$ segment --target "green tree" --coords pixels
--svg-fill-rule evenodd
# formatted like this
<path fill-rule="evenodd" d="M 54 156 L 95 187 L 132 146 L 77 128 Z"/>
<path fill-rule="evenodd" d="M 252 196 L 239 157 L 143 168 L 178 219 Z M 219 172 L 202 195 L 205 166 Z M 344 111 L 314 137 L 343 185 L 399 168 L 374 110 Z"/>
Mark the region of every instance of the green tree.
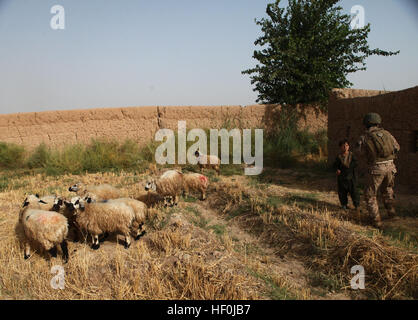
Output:
<path fill-rule="evenodd" d="M 347 74 L 366 69 L 365 59 L 372 55 L 391 56 L 400 52 L 389 52 L 378 49 L 370 49 L 367 40 L 370 29 L 370 23 L 362 28 L 352 29 L 350 25 L 352 16 L 342 13 L 342 7 L 337 6 L 338 0 L 289 0 L 289 4 L 286 10 L 279 7 L 280 0 L 276 0 L 275 3 L 268 4 L 266 11 L 268 18 L 256 20 L 256 24 L 261 26 L 263 35 L 255 41 L 255 45 L 263 48 L 254 51 L 253 58 L 259 61 L 254 68 L 243 71 L 242 73 L 251 75 L 251 83 L 255 85 L 254 91 L 258 92 L 257 102 L 274 104 L 293 105 L 300 103 L 318 103 L 324 107 L 333 88 L 345 88 L 353 85 L 347 79 Z"/>

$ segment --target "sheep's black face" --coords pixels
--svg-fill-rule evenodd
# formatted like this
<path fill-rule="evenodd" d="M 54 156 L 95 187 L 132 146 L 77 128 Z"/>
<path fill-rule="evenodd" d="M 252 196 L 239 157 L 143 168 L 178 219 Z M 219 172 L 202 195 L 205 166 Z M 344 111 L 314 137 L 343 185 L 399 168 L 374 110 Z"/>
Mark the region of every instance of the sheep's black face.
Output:
<path fill-rule="evenodd" d="M 68 208 L 70 210 L 74 210 L 75 208 L 74 209 L 74 204 L 70 202 L 65 201 L 64 203 L 67 209 Z"/>
<path fill-rule="evenodd" d="M 23 208 L 29 205 L 29 202 L 27 198 L 26 198 L 23 203 L 22 206 Z"/>
<path fill-rule="evenodd" d="M 70 193 L 71 192 L 76 192 L 80 189 L 79 188 L 78 184 L 76 184 L 72 186 L 69 188 Z"/>
<path fill-rule="evenodd" d="M 149 181 L 148 181 L 145 186 L 145 190 L 147 191 L 152 190 L 156 190 L 156 187 L 155 182 Z"/>
<path fill-rule="evenodd" d="M 199 151 L 197 150 L 196 149 L 195 156 L 195 157 L 199 157 L 200 155 Z"/>
<path fill-rule="evenodd" d="M 72 202 L 74 208 L 83 211 L 85 210 L 85 200 L 84 200 L 80 198 L 73 198 L 71 202 Z"/>
<path fill-rule="evenodd" d="M 64 203 L 68 211 L 73 212 L 74 216 L 76 214 L 76 210 L 79 209 L 85 209 L 83 208 L 85 207 L 81 208 L 80 202 L 81 203 L 80 197 L 73 197 L 70 202 L 66 201 L 64 201 Z"/>

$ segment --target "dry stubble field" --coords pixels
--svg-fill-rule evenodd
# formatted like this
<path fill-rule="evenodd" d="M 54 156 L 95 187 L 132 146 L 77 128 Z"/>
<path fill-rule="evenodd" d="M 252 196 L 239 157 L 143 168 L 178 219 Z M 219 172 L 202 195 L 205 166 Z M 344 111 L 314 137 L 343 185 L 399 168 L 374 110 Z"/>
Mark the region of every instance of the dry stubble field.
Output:
<path fill-rule="evenodd" d="M 208 171 L 211 183 L 207 201 L 199 201 L 197 195 L 182 198 L 178 206 L 169 208 L 158 207 L 151 210 L 151 218 L 147 225 L 147 234 L 126 250 L 115 235 L 103 243 L 98 251 L 91 250 L 89 243 L 69 243 L 70 261 L 65 266 L 65 289 L 58 290 L 51 288 L 51 266 L 63 264 L 60 257 L 51 259 L 48 255 L 38 251 L 25 261 L 20 241 L 22 230 L 17 223 L 19 209 L 27 193 L 56 194 L 70 197 L 69 186 L 80 181 L 89 184 L 109 183 L 122 189 L 127 196 L 136 197 L 144 194 L 143 185 L 149 173 L 135 174 L 131 172 L 88 174 L 80 176 L 67 175 L 56 178 L 38 175 L 15 178 L 0 196 L 0 299 L 418 299 L 418 275 L 418 196 L 398 194 L 398 211 L 401 217 L 385 223 L 383 233 L 369 226 L 364 215 L 359 219 L 339 209 L 334 180 L 330 177 L 304 171 L 268 169 L 259 177 L 240 176 L 241 169 L 232 174 L 217 176 Z M 350 290 L 351 266 L 362 265 L 366 273 L 366 290 Z"/>

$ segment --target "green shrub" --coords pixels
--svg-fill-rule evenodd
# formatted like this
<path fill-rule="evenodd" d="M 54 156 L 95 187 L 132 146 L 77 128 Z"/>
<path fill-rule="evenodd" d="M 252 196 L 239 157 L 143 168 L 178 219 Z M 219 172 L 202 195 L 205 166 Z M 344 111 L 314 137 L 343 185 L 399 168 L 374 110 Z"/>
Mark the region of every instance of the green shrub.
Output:
<path fill-rule="evenodd" d="M 48 164 L 50 157 L 50 151 L 48 147 L 47 147 L 45 143 L 42 143 L 35 149 L 29 157 L 26 164 L 30 168 L 45 168 Z"/>
<path fill-rule="evenodd" d="M 25 155 L 25 151 L 24 147 L 20 146 L 10 143 L 0 142 L 0 169 L 15 169 L 23 167 Z"/>
<path fill-rule="evenodd" d="M 264 157 L 266 165 L 277 167 L 286 168 L 294 166 L 298 163 L 298 157 L 310 155 L 317 155 L 323 157 L 327 149 L 327 131 L 323 130 L 313 133 L 309 132 L 307 129 L 301 130 L 297 128 L 298 116 L 295 112 L 283 109 L 279 117 L 275 127 L 264 139 Z"/>

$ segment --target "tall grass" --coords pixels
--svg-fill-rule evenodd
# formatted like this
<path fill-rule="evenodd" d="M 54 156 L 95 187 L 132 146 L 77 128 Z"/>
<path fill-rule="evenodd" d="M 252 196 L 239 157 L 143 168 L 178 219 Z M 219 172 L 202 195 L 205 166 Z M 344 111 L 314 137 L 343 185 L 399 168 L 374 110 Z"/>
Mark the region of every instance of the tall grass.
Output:
<path fill-rule="evenodd" d="M 286 168 L 296 166 L 301 158 L 313 158 L 314 155 L 318 160 L 324 159 L 327 152 L 327 130 L 321 130 L 315 133 L 311 133 L 306 129 L 298 129 L 298 123 L 299 117 L 297 113 L 289 109 L 283 109 L 274 128 L 264 137 L 264 158 L 267 165 L 274 167 Z"/>
<path fill-rule="evenodd" d="M 88 145 L 79 144 L 71 145 L 58 149 L 53 149 L 44 144 L 39 145 L 36 149 L 31 152 L 26 151 L 24 147 L 13 144 L 0 142 L 0 169 L 29 169 L 43 172 L 48 175 L 77 174 L 88 172 L 131 170 L 138 170 L 146 168 L 151 163 L 155 163 L 155 152 L 161 142 L 152 141 L 144 146 L 140 146 L 134 141 L 129 139 L 123 142 L 94 139 Z M 326 151 L 327 139 L 325 130 L 314 134 L 304 130 L 299 130 L 297 126 L 297 114 L 290 111 L 284 111 L 280 115 L 274 129 L 264 136 L 263 146 L 264 152 L 264 162 L 265 166 L 286 168 L 296 166 L 301 157 L 311 155 L 317 155 L 320 159 Z M 228 141 L 229 149 L 229 165 L 222 166 L 225 172 L 235 174 L 237 169 L 242 170 L 241 166 L 233 165 L 233 140 L 230 136 Z M 210 129 L 205 129 L 206 141 L 201 141 L 207 145 L 207 153 L 213 154 L 210 145 Z M 178 134 L 175 132 L 175 158 L 177 164 L 178 156 Z M 193 141 L 186 141 L 186 151 L 198 141 L 198 137 Z M 253 130 L 251 142 L 252 154 L 255 150 L 255 135 Z M 221 159 L 221 151 L 222 141 L 218 136 L 218 155 Z M 195 171 L 194 166 L 184 165 L 185 169 Z M 227 130 L 231 129 L 231 123 L 224 123 Z M 242 154 L 240 163 L 243 163 Z M 242 138 L 240 147 L 242 147 Z"/>
<path fill-rule="evenodd" d="M 0 143 L 0 169 L 25 169 L 36 170 L 36 172 L 42 172 L 48 175 L 77 174 L 88 172 L 92 173 L 96 172 L 130 170 L 137 170 L 148 165 L 149 161 L 153 161 L 156 146 L 154 143 L 150 143 L 143 147 L 139 146 L 135 141 L 129 139 L 123 142 L 109 141 L 94 139 L 88 145 L 77 144 L 67 146 L 61 149 L 53 149 L 44 144 L 41 144 L 31 152 L 27 151 L 22 147 L 17 145 Z"/>

